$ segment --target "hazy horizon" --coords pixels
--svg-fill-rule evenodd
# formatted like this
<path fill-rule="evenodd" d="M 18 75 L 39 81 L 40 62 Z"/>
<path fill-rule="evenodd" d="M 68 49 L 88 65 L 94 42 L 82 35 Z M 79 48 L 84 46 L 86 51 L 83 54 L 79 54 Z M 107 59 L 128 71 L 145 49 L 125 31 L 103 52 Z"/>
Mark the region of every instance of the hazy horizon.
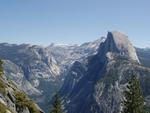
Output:
<path fill-rule="evenodd" d="M 30 45 L 31 44 L 33 47 L 35 45 L 43 47 L 47 47 L 54 44 L 54 45 L 59 46 L 69 46 L 78 45 L 79 46 L 85 43 L 92 42 L 101 38 L 103 38 L 104 37 L 100 37 L 100 38 L 98 38 L 94 40 L 90 41 L 86 41 L 82 43 L 78 44 L 80 43 L 62 43 L 56 42 L 58 43 L 51 42 L 47 45 L 39 44 L 33 43 L 14 43 L 4 42 L 0 42 L 0 44 L 11 44 L 14 45 L 12 44 L 18 45 L 29 44 Z M 145 48 L 150 49 L 150 47 L 149 46 L 145 47 L 140 47 L 133 45 L 133 46 L 137 48 L 145 49 L 147 49 Z M 132 41 L 131 43 L 133 44 Z M 105 38 L 106 38 L 106 37 L 105 36 Z"/>
<path fill-rule="evenodd" d="M 6 0 L 4 1 L 0 1 L 0 16 L 1 14 L 0 23 L 0 43 L 22 44 L 22 43 L 47 46 L 52 43 L 63 44 L 81 44 L 85 42 L 93 41 L 103 36 L 106 37 L 108 31 L 118 31 L 122 32 L 128 36 L 130 41 L 132 42 L 134 46 L 142 48 L 146 47 L 150 47 L 150 39 L 147 35 L 149 34 L 150 30 L 150 6 L 149 8 L 150 1 L 146 0 L 137 0 L 139 1 L 134 0 L 130 1 L 130 0 L 123 1 L 117 0 L 110 1 L 106 0 L 75 0 L 77 1 L 69 0 L 58 1 L 48 0 L 41 1 L 39 0 L 27 0 L 23 1 L 17 0 L 9 1 L 11 0 Z"/>

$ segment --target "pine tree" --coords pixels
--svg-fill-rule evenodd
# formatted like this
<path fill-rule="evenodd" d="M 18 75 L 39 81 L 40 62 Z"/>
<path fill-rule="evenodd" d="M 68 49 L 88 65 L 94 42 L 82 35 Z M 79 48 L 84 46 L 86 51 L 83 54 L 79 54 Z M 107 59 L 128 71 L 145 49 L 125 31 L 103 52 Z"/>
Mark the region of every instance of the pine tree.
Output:
<path fill-rule="evenodd" d="M 3 74 L 3 65 L 2 67 L 3 62 L 4 61 L 0 60 L 0 76 L 4 75 Z"/>
<path fill-rule="evenodd" d="M 58 92 L 54 97 L 53 107 L 50 113 L 63 113 L 62 107 L 62 103 L 60 98 L 58 94 Z"/>
<path fill-rule="evenodd" d="M 130 80 L 129 81 L 128 86 L 127 84 L 127 89 L 128 90 L 124 91 L 125 98 L 123 102 L 124 107 L 123 108 L 123 112 L 121 113 L 147 113 L 145 109 L 144 103 L 144 99 L 142 95 L 142 92 L 140 87 L 140 83 L 138 79 L 137 80 L 136 76 L 132 76 Z"/>

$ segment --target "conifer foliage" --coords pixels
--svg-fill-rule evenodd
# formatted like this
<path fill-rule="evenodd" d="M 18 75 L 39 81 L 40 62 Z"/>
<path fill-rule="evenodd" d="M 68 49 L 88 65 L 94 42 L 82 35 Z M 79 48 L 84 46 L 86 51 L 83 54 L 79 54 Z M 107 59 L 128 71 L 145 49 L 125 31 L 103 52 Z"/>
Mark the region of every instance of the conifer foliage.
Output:
<path fill-rule="evenodd" d="M 2 66 L 3 62 L 0 58 L 0 76 L 4 75 L 3 74 L 3 67 Z"/>
<path fill-rule="evenodd" d="M 53 107 L 50 113 L 63 113 L 62 107 L 62 103 L 59 95 L 57 94 L 59 93 L 55 94 L 54 98 Z"/>
<path fill-rule="evenodd" d="M 125 98 L 123 102 L 123 107 L 124 105 L 123 109 L 123 112 L 121 113 L 147 113 L 144 106 L 144 99 L 142 95 L 142 92 L 140 87 L 140 83 L 138 79 L 137 80 L 136 76 L 132 76 L 130 80 L 129 81 L 128 86 L 127 84 L 127 89 L 128 90 L 124 91 Z"/>

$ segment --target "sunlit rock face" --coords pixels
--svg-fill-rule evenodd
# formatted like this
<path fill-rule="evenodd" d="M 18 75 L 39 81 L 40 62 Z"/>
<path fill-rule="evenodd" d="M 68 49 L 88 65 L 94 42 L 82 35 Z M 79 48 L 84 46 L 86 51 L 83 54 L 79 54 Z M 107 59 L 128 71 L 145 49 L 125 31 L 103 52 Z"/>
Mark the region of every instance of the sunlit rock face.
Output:
<path fill-rule="evenodd" d="M 120 56 L 136 62 L 140 63 L 136 53 L 136 51 L 132 44 L 131 43 L 128 39 L 128 36 L 125 35 L 119 32 L 116 31 L 112 32 L 108 32 L 106 41 L 102 44 L 102 46 L 99 51 L 100 51 L 100 55 L 101 57 L 103 53 L 104 57 L 106 56 L 104 55 L 108 52 L 112 52 L 110 53 L 116 54 Z"/>
<path fill-rule="evenodd" d="M 22 90 L 28 93 L 28 95 L 32 97 L 35 101 L 36 100 L 41 107 L 46 110 L 49 110 L 50 106 L 49 101 L 50 101 L 52 96 L 55 92 L 57 89 L 58 91 L 61 86 L 64 78 L 68 70 L 75 61 L 79 61 L 86 58 L 88 56 L 90 56 L 97 53 L 97 51 L 101 42 L 104 42 L 105 38 L 101 38 L 92 42 L 88 42 L 80 45 L 59 45 L 51 44 L 51 45 L 47 47 L 37 46 L 39 45 L 21 44 L 21 45 L 2 43 L 0 45 L 0 58 L 4 60 L 4 64 L 5 74 L 9 79 L 13 80 L 18 87 Z"/>
<path fill-rule="evenodd" d="M 82 61 L 78 62 L 75 62 L 73 66 L 72 66 L 67 74 L 66 78 L 60 92 L 63 98 L 64 106 L 65 104 L 64 110 L 68 113 L 112 113 L 121 112 L 122 106 L 121 107 L 121 103 L 123 96 L 123 92 L 126 86 L 127 80 L 134 74 L 139 78 L 141 82 L 141 86 L 145 97 L 145 101 L 150 108 L 148 100 L 147 102 L 147 98 L 149 98 L 150 92 L 149 90 L 150 86 L 149 82 L 146 81 L 150 79 L 150 69 L 143 66 L 141 66 L 134 47 L 133 47 L 131 43 L 128 39 L 127 36 L 121 33 L 114 31 L 116 32 L 108 32 L 108 34 L 106 40 L 102 43 L 101 43 L 97 53 L 98 54 L 88 57 Z"/>
<path fill-rule="evenodd" d="M 71 107 L 78 98 L 78 105 L 75 107 L 82 105 L 87 106 L 91 102 L 91 98 L 95 99 L 92 103 L 95 105 L 90 109 L 98 109 L 102 111 L 105 109 L 105 111 L 109 110 L 104 106 L 109 106 L 108 101 L 111 102 L 109 97 L 107 101 L 102 96 L 112 96 L 116 100 L 113 104 L 119 108 L 120 96 L 114 97 L 117 95 L 121 95 L 121 92 L 117 92 L 123 89 L 119 81 L 109 89 L 113 91 L 112 95 L 108 95 L 104 91 L 110 88 L 106 88 L 106 84 L 108 80 L 101 80 L 104 82 L 97 83 L 106 73 L 108 74 L 115 69 L 117 69 L 120 75 L 119 80 L 123 77 L 122 73 L 128 72 L 129 68 L 132 70 L 136 67 L 141 63 L 145 66 L 150 67 L 149 59 L 150 55 L 149 49 L 136 49 L 139 57 L 137 57 L 135 49 L 132 45 L 127 36 L 119 32 L 115 31 L 113 32 L 108 32 L 107 38 L 103 37 L 91 42 L 84 43 L 80 45 L 70 45 L 52 44 L 47 47 L 39 46 L 40 45 L 22 44 L 21 45 L 2 43 L 0 45 L 0 58 L 4 59 L 4 64 L 5 74 L 9 79 L 13 80 L 16 85 L 22 90 L 28 93 L 43 109 L 48 111 L 50 107 L 50 102 L 52 95 L 56 90 L 58 91 L 62 85 L 61 90 L 68 103 L 72 103 Z M 83 93 L 83 97 L 88 95 L 89 103 L 85 101 L 88 104 L 80 103 L 81 96 Z M 120 66 L 117 63 L 122 60 L 131 62 L 134 66 L 127 64 Z M 119 77 L 113 76 L 113 80 L 111 81 L 115 81 Z M 95 103 L 95 100 L 96 102 L 102 107 L 98 107 Z M 115 107 L 110 107 L 109 109 L 116 109 Z M 65 104 L 67 108 L 72 109 L 66 105 L 69 105 L 69 104 Z M 105 103 L 99 100 L 101 100 L 102 98 Z M 142 74 L 146 72 L 141 71 Z M 142 71 L 145 68 L 141 68 Z M 62 86 L 63 82 L 65 84 Z M 79 95 L 74 95 L 77 93 Z M 146 85 L 147 87 L 150 85 Z M 104 105 L 100 105 L 101 103 Z"/>
<path fill-rule="evenodd" d="M 18 89 L 17 84 L 16 86 L 15 82 L 10 79 L 6 78 L 6 76 L 2 74 L 1 76 L 0 74 L 0 88 L 1 86 L 0 91 L 0 108 L 2 113 L 13 113 L 11 112 L 16 113 L 30 113 L 31 109 L 29 106 L 33 106 L 31 107 L 36 110 L 36 111 L 40 113 L 44 113 L 40 108 L 38 105 L 33 102 L 32 102 L 32 105 L 30 105 L 31 103 L 29 103 L 30 99 L 28 97 L 24 97 L 25 93 Z M 18 106 L 18 102 L 20 106 L 21 101 L 22 102 L 22 103 L 27 103 L 25 104 L 21 104 L 21 105 L 20 109 Z M 19 96 L 19 100 L 18 98 Z"/>

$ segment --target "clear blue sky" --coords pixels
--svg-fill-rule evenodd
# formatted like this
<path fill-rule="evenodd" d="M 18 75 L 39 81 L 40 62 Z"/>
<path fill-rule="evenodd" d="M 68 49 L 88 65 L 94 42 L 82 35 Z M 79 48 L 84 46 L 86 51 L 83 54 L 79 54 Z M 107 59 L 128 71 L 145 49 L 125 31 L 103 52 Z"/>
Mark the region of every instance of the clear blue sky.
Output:
<path fill-rule="evenodd" d="M 150 46 L 150 0 L 0 0 L 0 43 L 4 42 L 15 43 L 19 44 L 22 43 L 28 43 L 35 44 L 48 45 L 53 42 L 56 43 L 70 43 L 68 44 L 76 43 L 80 44 L 81 43 L 94 40 L 102 36 L 106 36 L 107 31 L 117 30 L 127 34 L 135 46 L 142 47 Z"/>

